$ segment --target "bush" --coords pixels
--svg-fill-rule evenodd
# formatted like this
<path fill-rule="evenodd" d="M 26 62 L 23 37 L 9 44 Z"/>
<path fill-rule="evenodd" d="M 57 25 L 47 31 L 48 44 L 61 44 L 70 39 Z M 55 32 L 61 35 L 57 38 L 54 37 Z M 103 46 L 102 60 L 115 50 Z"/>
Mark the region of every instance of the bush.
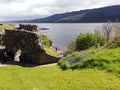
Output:
<path fill-rule="evenodd" d="M 41 35 L 40 37 L 42 38 L 42 42 L 44 46 L 51 47 L 52 45 L 52 41 L 45 35 Z"/>
<path fill-rule="evenodd" d="M 99 34 L 87 33 L 85 34 L 81 34 L 77 37 L 76 42 L 76 50 L 84 50 L 90 48 L 92 46 L 94 46 L 98 44 L 98 42 L 100 46 L 104 45 L 105 43 L 105 37 Z"/>
<path fill-rule="evenodd" d="M 106 44 L 108 47 L 111 41 L 112 41 L 113 33 L 115 25 L 110 21 L 108 21 L 108 22 L 103 24 L 100 30 L 101 30 L 102 34 L 106 37 Z"/>
<path fill-rule="evenodd" d="M 64 47 L 64 56 L 68 56 L 66 55 L 70 54 L 75 51 L 76 43 L 75 45 L 75 40 L 71 40 L 69 44 L 65 49 Z"/>
<path fill-rule="evenodd" d="M 103 46 L 105 44 L 106 40 L 106 38 L 98 33 L 95 33 L 95 37 L 97 41 L 96 44 L 100 44 L 100 46 Z"/>
<path fill-rule="evenodd" d="M 76 43 L 75 45 L 75 40 L 71 40 L 68 46 L 67 47 L 68 51 L 72 52 L 75 51 Z"/>
<path fill-rule="evenodd" d="M 115 32 L 115 36 L 111 44 L 110 43 L 110 47 L 120 47 L 120 30 L 116 30 Z"/>

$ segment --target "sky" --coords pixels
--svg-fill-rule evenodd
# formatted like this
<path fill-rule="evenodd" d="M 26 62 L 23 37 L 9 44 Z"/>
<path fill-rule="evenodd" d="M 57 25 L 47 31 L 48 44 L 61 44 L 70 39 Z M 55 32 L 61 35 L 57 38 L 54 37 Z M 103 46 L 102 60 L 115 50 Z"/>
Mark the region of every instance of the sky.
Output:
<path fill-rule="evenodd" d="M 98 8 L 100 7 L 116 5 L 120 5 L 120 0 L 0 0 L 0 21 L 17 20 L 29 20 L 39 18 L 41 18 L 55 14 L 62 13 L 66 12 L 75 11 L 86 9 Z"/>

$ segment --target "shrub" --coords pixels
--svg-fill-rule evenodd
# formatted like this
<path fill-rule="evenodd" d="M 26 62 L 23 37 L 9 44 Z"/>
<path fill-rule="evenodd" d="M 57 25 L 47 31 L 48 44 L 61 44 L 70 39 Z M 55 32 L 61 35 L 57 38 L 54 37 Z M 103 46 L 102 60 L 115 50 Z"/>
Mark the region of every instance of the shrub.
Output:
<path fill-rule="evenodd" d="M 97 41 L 96 44 L 98 44 L 99 42 L 100 46 L 103 46 L 105 44 L 106 40 L 106 38 L 98 33 L 95 33 L 95 37 Z"/>
<path fill-rule="evenodd" d="M 120 30 L 115 30 L 115 36 L 112 42 L 110 47 L 120 47 Z"/>
<path fill-rule="evenodd" d="M 44 46 L 51 47 L 52 45 L 52 41 L 45 35 L 41 35 L 40 37 L 42 38 L 42 42 Z"/>
<path fill-rule="evenodd" d="M 64 56 L 68 56 L 66 55 L 70 54 L 75 51 L 76 43 L 75 45 L 75 40 L 71 40 L 69 44 L 65 49 L 64 47 Z"/>
<path fill-rule="evenodd" d="M 75 44 L 76 42 L 76 50 L 84 50 L 90 48 L 92 46 L 94 46 L 98 44 L 99 42 L 100 46 L 101 46 L 105 44 L 105 37 L 99 34 L 87 33 L 85 34 L 80 34 L 77 38 Z"/>
<path fill-rule="evenodd" d="M 96 31 L 103 35 L 106 39 L 106 45 L 109 46 L 113 38 L 114 29 L 116 29 L 114 27 L 119 25 L 115 24 L 117 25 L 113 24 L 111 21 L 107 21 L 109 22 L 103 24 L 103 25 L 98 28 L 96 28 L 96 30 L 94 31 Z"/>
<path fill-rule="evenodd" d="M 75 50 L 76 44 L 75 45 L 75 40 L 71 40 L 68 46 L 67 47 L 68 51 L 72 51 L 71 52 Z"/>

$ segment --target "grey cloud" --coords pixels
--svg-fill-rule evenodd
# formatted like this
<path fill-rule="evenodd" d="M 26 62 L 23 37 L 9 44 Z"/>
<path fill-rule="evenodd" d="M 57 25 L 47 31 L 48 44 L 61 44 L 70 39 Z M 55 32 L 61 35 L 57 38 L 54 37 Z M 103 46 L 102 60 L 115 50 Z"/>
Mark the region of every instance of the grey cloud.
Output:
<path fill-rule="evenodd" d="M 105 1 L 101 0 L 51 0 L 47 1 L 47 0 L 46 1 L 40 0 L 0 0 L 0 9 L 1 13 L 0 16 L 0 20 L 5 20 L 22 19 L 28 19 L 39 18 L 47 16 L 58 13 L 61 13 L 73 11 L 85 9 L 96 8 L 100 7 L 113 5 L 120 4 L 120 1 L 118 0 L 103 0 Z"/>
<path fill-rule="evenodd" d="M 80 9 L 88 9 L 93 7 L 97 7 L 95 8 L 99 7 L 113 5 L 120 4 L 120 1 L 116 0 L 56 0 L 55 4 L 53 4 L 57 7 L 60 7 L 62 9 L 70 9 L 70 8 L 75 10 Z"/>
<path fill-rule="evenodd" d="M 2 4 L 6 4 L 15 2 L 19 3 L 17 2 L 22 2 L 26 0 L 0 0 L 1 5 Z"/>

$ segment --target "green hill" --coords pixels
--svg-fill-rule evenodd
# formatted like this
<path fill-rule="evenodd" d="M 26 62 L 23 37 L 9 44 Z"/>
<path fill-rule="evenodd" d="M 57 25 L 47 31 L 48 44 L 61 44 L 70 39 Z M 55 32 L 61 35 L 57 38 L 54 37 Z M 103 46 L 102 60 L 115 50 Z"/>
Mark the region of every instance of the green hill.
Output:
<path fill-rule="evenodd" d="M 59 14 L 56 14 L 48 17 L 35 19 L 33 20 L 28 21 L 28 22 L 35 23 L 74 23 L 72 22 L 77 23 L 82 23 L 97 22 L 107 22 L 109 20 L 114 22 L 116 21 L 120 21 L 120 11 L 119 13 L 120 9 L 120 5 L 116 5 L 116 6 L 103 7 L 101 8 L 91 9 L 76 11 Z"/>

